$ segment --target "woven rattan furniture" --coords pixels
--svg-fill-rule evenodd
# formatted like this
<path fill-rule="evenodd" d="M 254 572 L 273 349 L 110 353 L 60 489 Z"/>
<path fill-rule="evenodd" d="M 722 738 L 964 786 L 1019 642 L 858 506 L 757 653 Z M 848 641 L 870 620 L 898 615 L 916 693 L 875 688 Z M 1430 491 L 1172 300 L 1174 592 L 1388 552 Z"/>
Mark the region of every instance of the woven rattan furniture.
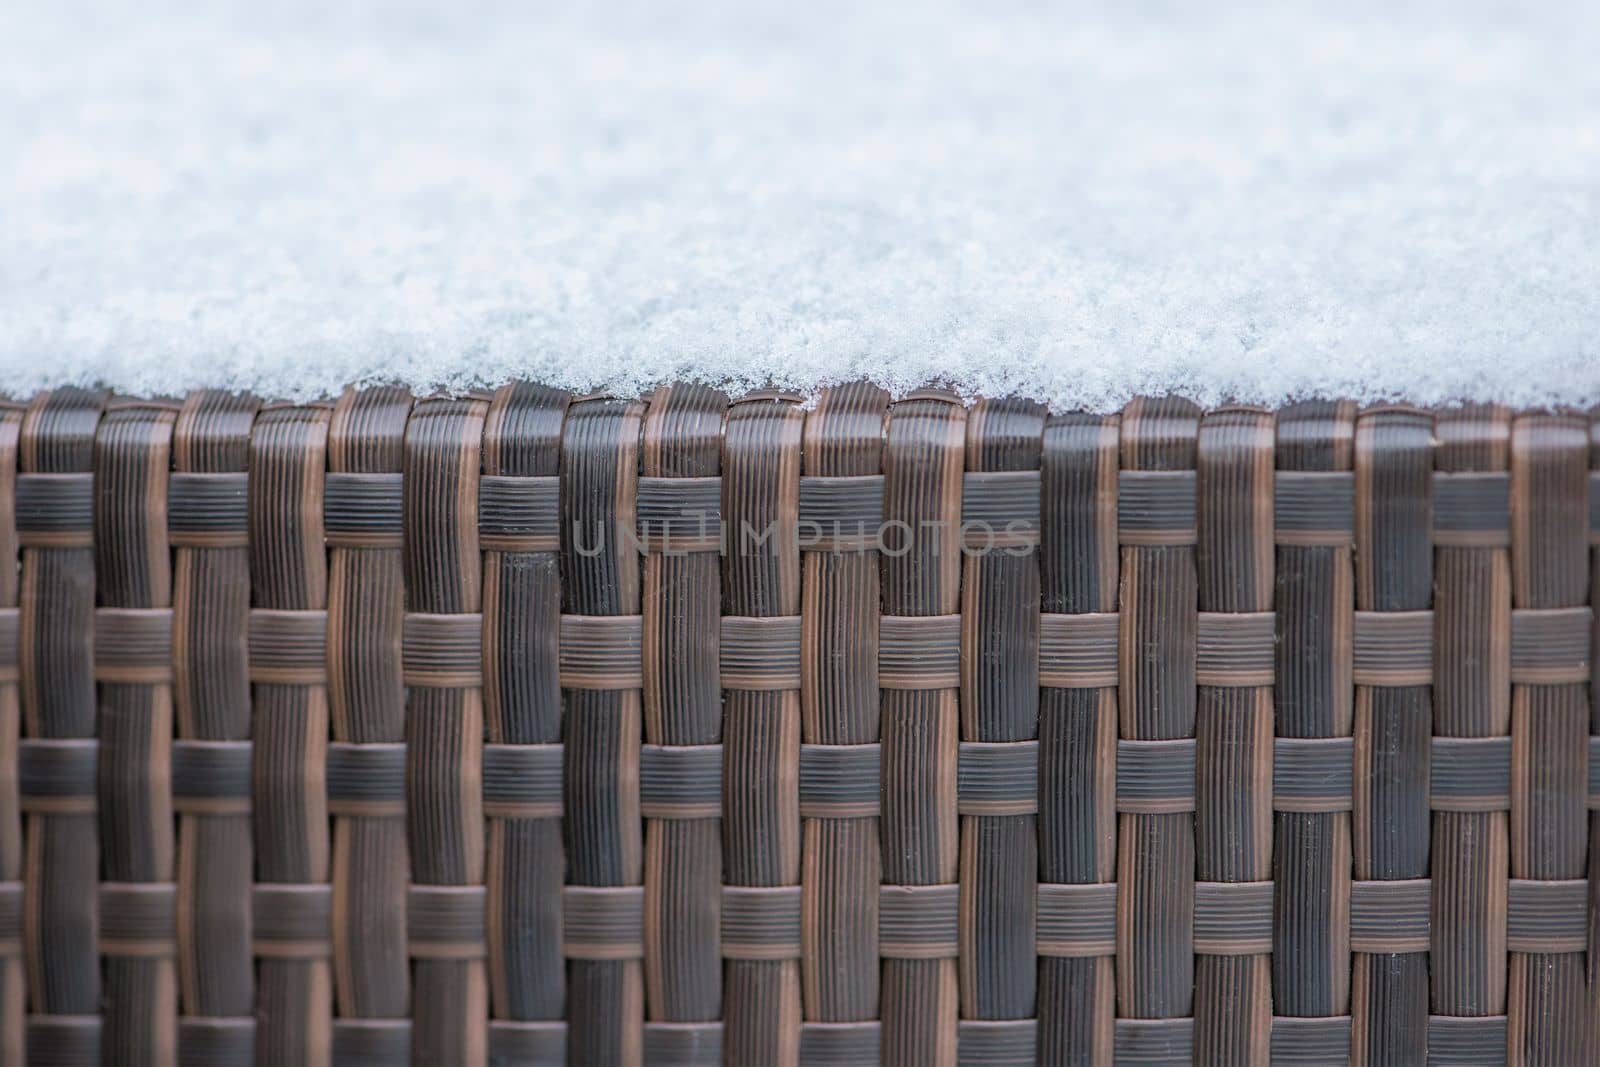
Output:
<path fill-rule="evenodd" d="M 0 411 L 0 575 L 0 1064 L 774 1065 L 1113 1064 L 1585 1064 L 1600 1048 L 1600 707 L 1589 690 L 1600 564 L 1600 420 L 1484 407 L 1439 412 L 1316 401 L 1273 411 L 1140 399 L 1118 415 L 1050 414 L 1033 403 L 838 386 L 815 400 L 668 387 L 645 399 L 586 398 L 519 383 L 482 397 L 420 399 L 388 387 L 295 407 L 206 392 L 169 404 L 64 389 Z"/>

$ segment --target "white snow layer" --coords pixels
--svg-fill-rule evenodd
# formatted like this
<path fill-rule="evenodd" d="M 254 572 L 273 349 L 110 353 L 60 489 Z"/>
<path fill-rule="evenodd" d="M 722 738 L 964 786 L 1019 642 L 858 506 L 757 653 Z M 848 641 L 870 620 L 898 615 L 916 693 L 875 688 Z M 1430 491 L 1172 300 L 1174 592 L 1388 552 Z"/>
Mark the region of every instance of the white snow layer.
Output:
<path fill-rule="evenodd" d="M 296 398 L 330 394 L 347 381 L 400 380 L 421 390 L 492 385 L 512 376 L 632 393 L 673 378 L 808 388 L 865 374 L 897 389 L 939 379 L 969 393 L 1026 393 L 1061 407 L 1107 408 L 1145 390 L 1270 403 L 1312 394 L 1583 405 L 1600 397 L 1600 6 L 1586 0 L 1538 4 L 1281 2 L 1266 9 L 1171 3 L 1059 8 L 1016 2 L 802 3 L 404 4 L 16 0 L 0 7 L 0 392 L 96 381 L 127 393 L 170 394 L 207 383 Z"/>

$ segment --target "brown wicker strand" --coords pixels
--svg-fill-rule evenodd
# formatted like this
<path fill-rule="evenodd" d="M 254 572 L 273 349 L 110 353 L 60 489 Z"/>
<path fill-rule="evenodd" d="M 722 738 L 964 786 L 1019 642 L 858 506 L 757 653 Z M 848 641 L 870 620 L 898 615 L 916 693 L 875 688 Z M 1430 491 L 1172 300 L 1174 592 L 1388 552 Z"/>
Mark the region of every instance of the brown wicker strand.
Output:
<path fill-rule="evenodd" d="M 635 629 L 631 642 L 601 644 L 603 671 L 562 676 L 567 717 L 564 725 L 563 782 L 569 883 L 585 890 L 567 897 L 565 952 L 569 958 L 568 1063 L 608 1063 L 636 1067 L 644 1061 L 643 845 L 639 786 L 642 731 L 640 641 Z M 570 653 L 567 622 L 638 624 L 641 580 L 635 523 L 640 434 L 645 410 L 643 403 L 595 398 L 572 405 L 563 430 L 561 464 L 561 564 L 563 588 L 563 659 Z M 572 637 L 598 629 L 586 624 L 571 632 Z"/>
<path fill-rule="evenodd" d="M 1115 1033 L 1116 845 L 1116 752 L 1118 732 L 1118 610 L 1120 563 L 1117 518 L 1120 442 L 1119 416 L 1060 415 L 1049 418 L 1044 431 L 1041 460 L 1041 616 L 1039 757 L 1038 1063 L 1087 1066 L 1111 1061 Z"/>
<path fill-rule="evenodd" d="M 500 388 L 490 406 L 485 427 L 478 516 L 483 553 L 484 810 L 489 819 L 486 865 L 490 1005 L 489 1055 L 492 1063 L 526 1065 L 566 1063 L 565 962 L 562 952 L 562 888 L 565 876 L 561 813 L 561 693 L 559 663 L 561 596 L 557 530 L 560 508 L 554 491 L 558 477 L 562 427 L 569 401 L 566 393 L 521 383 Z"/>
<path fill-rule="evenodd" d="M 1587 876 L 1588 819 L 1585 795 L 1589 778 L 1588 739 L 1591 714 L 1586 680 L 1543 685 L 1518 679 L 1516 650 L 1513 654 L 1510 850 L 1511 885 L 1508 891 L 1507 1060 L 1514 1064 L 1553 1064 L 1588 1059 L 1586 1043 L 1591 1024 L 1586 1017 L 1584 938 L 1528 937 L 1524 925 L 1548 924 L 1559 915 L 1560 897 L 1543 891 Z M 1524 414 L 1513 420 L 1511 438 L 1512 593 L 1514 618 L 1519 611 L 1546 611 L 1584 605 L 1589 592 L 1585 496 L 1589 446 L 1587 421 L 1564 416 Z"/>
<path fill-rule="evenodd" d="M 403 502 L 407 610 L 403 634 L 403 675 L 408 694 L 406 713 L 406 809 L 412 876 L 407 896 L 408 944 L 413 963 L 412 1063 L 418 1067 L 482 1067 L 487 1063 L 488 1005 L 485 932 L 481 615 L 482 575 L 477 522 L 482 439 L 488 404 L 476 399 L 432 399 L 417 404 L 405 434 Z"/>
<path fill-rule="evenodd" d="M 330 717 L 326 667 L 311 669 L 299 677 L 256 678 L 253 662 L 252 800 L 256 869 L 252 915 L 253 952 L 258 959 L 256 1062 L 261 1067 L 327 1067 L 332 1062 L 334 1001 L 331 866 L 327 766 Z M 269 407 L 257 416 L 250 436 L 248 501 L 249 555 L 254 607 L 259 612 L 290 612 L 326 623 L 329 583 L 323 508 L 330 410 L 314 407 Z M 251 648 L 252 659 L 276 659 L 275 648 Z"/>
<path fill-rule="evenodd" d="M 1276 715 L 1274 763 L 1273 1027 L 1272 1054 L 1276 1058 L 1339 1062 L 1349 1057 L 1351 836 L 1348 770 L 1351 765 L 1353 713 L 1354 508 L 1353 469 L 1354 407 L 1350 403 L 1317 401 L 1294 405 L 1277 413 L 1277 571 L 1274 602 L 1276 638 Z"/>
<path fill-rule="evenodd" d="M 408 956 L 407 886 L 411 879 L 404 789 L 406 700 L 402 671 L 402 640 L 406 587 L 402 546 L 403 510 L 394 506 L 401 496 L 405 433 L 413 404 L 409 392 L 391 386 L 347 391 L 335 404 L 328 432 L 324 519 L 328 549 L 326 629 L 326 678 L 333 743 L 328 752 L 328 806 L 333 819 L 331 897 L 336 1014 L 333 1026 L 333 1062 L 404 1062 L 411 1057 L 413 996 Z M 356 507 L 335 509 L 336 494 L 361 483 L 381 489 L 358 499 Z"/>
<path fill-rule="evenodd" d="M 30 1008 L 26 1039 L 28 1060 L 70 1057 L 97 1062 L 102 1048 L 102 977 L 99 956 L 101 844 L 97 813 L 97 703 L 93 664 L 95 581 L 93 510 L 94 441 L 105 398 L 97 393 L 64 389 L 33 398 L 22 425 L 16 494 L 21 573 L 18 651 L 24 738 L 19 754 L 21 807 L 26 816 L 23 932 Z"/>
<path fill-rule="evenodd" d="M 1118 1056 L 1137 1059 L 1157 1047 L 1187 1059 L 1193 1046 L 1194 820 L 1193 744 L 1196 708 L 1197 594 L 1194 489 L 1199 408 L 1181 399 L 1136 400 L 1123 412 L 1119 496 L 1122 579 L 1120 602 L 1120 728 L 1117 801 L 1119 820 L 1117 924 Z M 1150 790 L 1130 790 L 1136 761 L 1147 761 Z"/>
<path fill-rule="evenodd" d="M 1509 785 L 1512 606 L 1508 516 L 1510 415 L 1504 408 L 1485 407 L 1440 413 L 1435 422 L 1435 621 L 1433 751 L 1430 797 L 1432 812 L 1431 986 L 1429 1034 L 1476 1032 L 1481 1047 L 1505 1048 L 1507 896 L 1509 872 Z M 1474 489 L 1471 520 L 1452 524 L 1470 529 L 1472 537 L 1442 541 L 1438 513 L 1466 489 Z"/>
<path fill-rule="evenodd" d="M 1433 418 L 1427 413 L 1403 409 L 1376 409 L 1358 418 L 1355 438 L 1356 616 L 1353 830 L 1351 1063 L 1422 1062 L 1426 1055 L 1428 988 L 1426 942 L 1419 948 L 1398 938 L 1360 939 L 1362 893 L 1367 883 L 1425 880 L 1429 872 L 1429 782 L 1431 721 L 1433 553 L 1432 546 Z M 1424 640 L 1379 664 L 1366 652 L 1363 627 L 1400 614 L 1422 615 L 1419 624 Z M 1418 900 L 1427 901 L 1429 893 L 1420 886 Z"/>
<path fill-rule="evenodd" d="M 956 795 L 961 816 L 960 863 L 961 893 L 959 967 L 962 1025 L 958 1036 L 961 1060 L 1036 1059 L 1038 809 L 1039 625 L 1041 600 L 1038 543 L 1039 472 L 1045 416 L 1044 407 L 1027 401 L 984 401 L 973 407 L 967 420 L 963 519 L 961 748 Z M 1016 509 L 976 514 L 978 502 L 1007 485 L 1023 486 Z"/>
<path fill-rule="evenodd" d="M 251 707 L 247 654 L 250 589 L 247 514 L 247 455 L 258 404 L 252 397 L 203 390 L 190 395 L 179 412 L 172 436 L 172 472 L 165 509 L 173 560 L 172 658 L 176 736 L 172 787 L 178 818 L 177 948 L 181 1004 L 179 1043 L 182 1058 L 220 1063 L 249 1063 L 255 1041 L 256 976 L 250 948 L 254 857 L 250 824 Z"/>
<path fill-rule="evenodd" d="M 882 515 L 883 426 L 889 397 L 875 386 L 859 383 L 824 390 L 804 420 L 800 521 L 803 544 L 801 674 L 802 956 L 803 1025 L 800 1058 L 803 1067 L 877 1062 L 880 1049 L 880 888 L 883 870 L 880 843 L 880 769 L 879 620 L 881 576 L 875 538 Z M 814 496 L 818 487 L 838 490 L 863 484 L 876 489 L 878 515 L 833 518 L 843 535 L 824 540 L 832 530 L 806 513 L 808 482 Z"/>
<path fill-rule="evenodd" d="M 1591 1055 L 1600 1049 L 1600 792 L 1596 780 L 1600 775 L 1600 689 L 1593 677 L 1593 666 L 1600 655 L 1600 405 L 1589 412 L 1589 493 L 1590 595 L 1591 633 L 1589 661 L 1591 670 L 1590 697 L 1591 706 L 1589 752 L 1589 798 L 1587 979 L 1589 992 L 1587 1011 L 1589 1025 L 1586 1037 Z"/>
<path fill-rule="evenodd" d="M 171 780 L 173 723 L 170 654 L 150 673 L 124 667 L 126 659 L 111 654 L 141 617 L 166 628 L 170 644 L 171 564 L 167 542 L 165 501 L 175 414 L 169 407 L 118 405 L 104 415 L 97 428 L 94 449 L 95 569 L 100 605 L 95 618 L 95 675 L 99 685 L 99 803 L 102 863 L 100 952 L 104 960 L 103 1056 L 112 1062 L 152 1066 L 173 1061 L 177 1047 L 175 851 Z"/>
<path fill-rule="evenodd" d="M 883 907 L 904 913 L 906 935 L 890 944 L 880 929 L 880 953 L 883 957 L 882 1060 L 890 1067 L 956 1064 L 959 942 L 950 929 L 951 905 L 958 905 L 958 818 L 956 790 L 959 736 L 959 674 L 959 619 L 941 640 L 928 624 L 959 614 L 961 551 L 959 536 L 966 411 L 953 396 L 930 392 L 911 396 L 891 406 L 884 448 L 884 516 L 880 664 L 890 658 L 888 622 L 900 618 L 917 621 L 900 640 L 923 641 L 903 679 L 890 689 L 881 669 L 882 795 Z"/>
<path fill-rule="evenodd" d="M 800 645 L 801 575 L 798 504 L 804 414 L 791 398 L 755 393 L 733 404 L 726 419 L 722 451 L 722 516 L 728 536 L 722 563 L 723 621 L 720 673 L 723 690 L 723 891 L 721 950 L 725 960 L 723 1002 L 725 1062 L 797 1067 L 800 1058 L 802 1010 L 801 991 Z"/>
<path fill-rule="evenodd" d="M 1201 420 L 1197 441 L 1197 568 L 1200 621 L 1197 650 L 1195 869 L 1195 1061 L 1266 1066 L 1271 1051 L 1270 932 L 1245 908 L 1246 921 L 1235 921 L 1231 902 L 1246 894 L 1270 894 L 1272 843 L 1273 660 L 1271 615 L 1274 585 L 1274 424 L 1270 412 L 1234 407 L 1210 412 Z"/>
<path fill-rule="evenodd" d="M 27 1024 L 27 990 L 24 974 L 22 915 L 24 864 L 23 815 L 20 807 L 18 766 L 21 737 L 21 710 L 17 684 L 18 592 L 18 535 L 15 504 L 19 443 L 24 408 L 0 404 L 0 1067 L 21 1067 L 25 1063 Z"/>
<path fill-rule="evenodd" d="M 722 429 L 728 399 L 716 390 L 685 383 L 656 390 L 644 419 L 640 456 L 640 501 L 654 505 L 638 517 L 644 545 L 642 657 L 644 747 L 641 786 L 644 826 L 646 1061 L 670 1060 L 691 1067 L 715 1067 L 722 1062 L 722 967 L 720 940 L 723 863 L 721 803 L 723 717 L 720 678 L 721 561 L 719 557 Z"/>

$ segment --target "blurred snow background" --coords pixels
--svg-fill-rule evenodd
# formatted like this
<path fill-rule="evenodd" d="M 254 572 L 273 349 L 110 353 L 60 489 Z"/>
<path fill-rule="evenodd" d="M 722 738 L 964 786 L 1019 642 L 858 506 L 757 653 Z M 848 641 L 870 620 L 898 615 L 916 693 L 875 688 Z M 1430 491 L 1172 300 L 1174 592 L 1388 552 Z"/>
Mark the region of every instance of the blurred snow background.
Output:
<path fill-rule="evenodd" d="M 145 3 L 16 1 L 0 6 L 0 392 L 92 381 L 147 395 L 218 383 L 291 398 L 330 393 L 347 380 L 399 379 L 421 389 L 492 384 L 513 375 L 630 392 L 674 376 L 806 387 L 863 374 L 900 388 L 938 377 L 968 391 L 1029 393 L 1063 407 L 1117 405 L 1134 392 L 1174 389 L 1208 402 L 1332 393 L 1429 401 L 1491 396 L 1517 404 L 1600 401 L 1600 6 L 1575 0 L 1541 5 L 1288 3 L 1262 9 L 1201 4 L 838 3 L 514 4 Z"/>

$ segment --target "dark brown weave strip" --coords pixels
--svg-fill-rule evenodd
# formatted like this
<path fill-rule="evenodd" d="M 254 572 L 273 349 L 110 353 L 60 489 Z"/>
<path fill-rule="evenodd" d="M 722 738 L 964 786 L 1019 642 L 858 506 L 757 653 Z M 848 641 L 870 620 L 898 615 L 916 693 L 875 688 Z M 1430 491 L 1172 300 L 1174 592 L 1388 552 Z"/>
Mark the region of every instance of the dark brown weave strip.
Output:
<path fill-rule="evenodd" d="M 1278 634 L 1274 819 L 1273 1056 L 1283 1044 L 1308 1049 L 1312 1063 L 1348 1058 L 1350 967 L 1348 922 L 1351 878 L 1350 742 L 1353 720 L 1353 513 L 1344 532 L 1313 541 L 1278 538 L 1274 607 Z M 1353 468 L 1354 406 L 1347 403 L 1313 402 L 1288 407 L 1277 414 L 1277 464 L 1280 478 L 1289 472 L 1328 476 L 1348 474 Z M 1342 768 L 1304 779 L 1306 788 L 1283 789 L 1286 740 L 1310 753 L 1320 749 Z M 1316 1034 L 1315 1041 L 1298 1042 L 1295 1034 Z"/>
<path fill-rule="evenodd" d="M 958 805 L 961 811 L 960 880 L 963 886 L 959 977 L 963 1020 L 1032 1020 L 1036 999 L 1035 917 L 1039 860 L 1037 838 L 1040 578 L 1038 554 L 1022 541 L 978 543 L 983 549 L 965 557 L 962 578 L 961 735 L 964 745 L 958 771 Z M 984 401 L 969 413 L 966 430 L 967 490 L 973 488 L 975 475 L 1036 474 L 1041 460 L 1045 409 L 1023 401 Z M 962 1059 L 993 1059 L 1003 1050 L 1032 1052 L 1035 1036 L 1030 1029 L 1023 1049 L 1011 1047 L 1024 1039 L 1011 1029 L 975 1026 L 958 1032 Z M 984 519 L 1001 531 L 1024 515 L 991 510 Z M 1037 530 L 1037 503 L 1031 525 Z"/>
<path fill-rule="evenodd" d="M 564 425 L 561 452 L 561 569 L 563 613 L 590 616 L 637 616 L 640 610 L 641 569 L 636 548 L 622 539 L 622 531 L 633 530 L 643 403 L 595 398 L 573 404 Z M 643 883 L 643 846 L 638 784 L 642 723 L 641 692 L 632 687 L 617 689 L 565 688 L 564 770 L 568 882 L 615 891 Z M 642 942 L 631 943 L 622 951 L 576 956 L 568 935 L 568 1062 L 639 1064 L 643 1061 L 644 978 Z M 569 897 L 567 929 L 572 929 Z"/>
<path fill-rule="evenodd" d="M 486 522 L 489 480 L 498 478 L 511 497 L 530 486 L 557 488 L 562 428 L 569 403 L 567 394 L 522 383 L 500 388 L 490 405 L 485 426 L 478 516 L 483 560 L 484 813 L 489 817 L 486 855 L 488 967 L 491 1015 L 490 1062 L 565 1061 L 565 962 L 561 951 L 562 887 L 565 878 L 561 815 L 561 765 L 562 715 L 558 642 L 561 607 L 559 556 L 559 496 L 548 493 L 514 527 L 544 532 L 540 539 L 491 541 Z M 505 803 L 494 790 L 502 780 L 508 788 Z M 495 773 L 502 759 L 510 771 L 502 776 Z"/>
<path fill-rule="evenodd" d="M 878 808 L 802 815 L 802 988 L 804 1020 L 799 1059 L 806 1067 L 855 1058 L 864 1047 L 876 1054 L 880 1044 L 879 887 L 882 877 Z M 874 539 L 832 546 L 816 545 L 802 554 L 802 744 L 872 747 L 876 756 L 880 733 L 878 670 L 879 562 Z M 809 478 L 881 478 L 886 393 L 860 383 L 824 391 L 805 420 L 802 448 L 802 473 Z M 802 480 L 800 505 L 803 518 L 806 495 Z"/>
<path fill-rule="evenodd" d="M 1273 419 L 1267 411 L 1234 407 L 1208 413 L 1201 420 L 1197 441 L 1197 548 L 1198 608 L 1202 613 L 1197 655 L 1195 858 L 1197 883 L 1260 885 L 1270 902 L 1273 778 L 1272 774 L 1273 700 L 1270 645 L 1274 582 Z M 1195 1047 L 1197 1062 L 1266 1063 L 1270 1048 L 1271 997 L 1270 924 L 1263 937 L 1239 937 L 1230 928 L 1270 917 L 1270 904 L 1225 927 L 1219 938 L 1229 952 L 1204 952 L 1200 941 L 1201 901 L 1196 898 Z M 1208 630 L 1232 635 L 1241 650 L 1226 656 L 1208 647 Z M 1264 656 L 1247 650 L 1263 644 L 1249 635 L 1265 637 Z"/>
<path fill-rule="evenodd" d="M 481 634 L 482 573 L 476 519 L 481 445 L 488 405 L 475 399 L 421 401 L 413 411 L 405 435 L 403 512 L 407 634 L 420 615 L 434 621 L 414 643 L 402 640 L 403 675 L 408 691 L 405 726 L 407 839 L 411 857 L 411 884 L 407 897 L 407 941 L 412 961 L 412 1062 L 417 1065 L 479 1067 L 487 1062 L 488 997 L 484 924 L 485 841 L 482 802 L 483 719 L 481 653 L 476 642 L 462 640 L 446 620 L 463 620 L 471 637 Z M 471 652 L 469 665 L 461 663 L 461 649 Z"/>
<path fill-rule="evenodd" d="M 800 662 L 801 562 L 798 539 L 798 510 L 803 414 L 791 397 L 755 395 L 731 406 L 723 431 L 722 514 L 728 525 L 728 547 L 722 561 L 723 607 L 720 674 L 723 691 L 723 894 L 721 924 L 722 955 L 726 958 L 723 993 L 724 1055 L 729 1062 L 797 1067 L 801 1045 L 801 689 Z M 730 671 L 730 620 L 741 620 L 748 655 L 739 662 L 764 665 L 782 661 L 782 669 Z M 792 646 L 793 672 L 787 670 Z"/>
<path fill-rule="evenodd" d="M 104 959 L 101 1054 L 112 1062 L 145 1065 L 166 1064 L 178 1054 L 178 982 L 173 927 L 138 933 L 133 915 L 118 915 L 118 904 L 165 891 L 166 906 L 173 902 L 174 852 L 171 752 L 173 745 L 173 695 L 170 672 L 145 686 L 138 672 L 99 673 L 99 813 L 101 817 L 101 954 Z M 170 608 L 174 581 L 166 539 L 166 482 L 171 469 L 174 414 L 170 407 L 116 406 L 103 417 L 94 436 L 94 563 L 102 614 L 120 608 Z M 164 668 L 171 652 L 152 643 L 130 643 L 161 659 Z"/>
<path fill-rule="evenodd" d="M 1432 769 L 1432 899 L 1431 1012 L 1436 1016 L 1479 1018 L 1504 1014 L 1506 962 L 1505 898 L 1508 875 L 1511 591 L 1509 550 L 1505 545 L 1450 543 L 1435 546 L 1435 647 Z M 1443 414 L 1435 421 L 1435 528 L 1449 508 L 1443 480 L 1503 473 L 1509 468 L 1510 417 L 1504 409 L 1481 408 Z M 1506 741 L 1504 771 L 1478 764 L 1457 779 L 1445 753 L 1469 755 L 1466 738 L 1481 747 L 1492 740 Z M 1449 787 L 1453 781 L 1496 800 L 1494 807 L 1474 810 L 1451 803 L 1462 790 Z"/>
<path fill-rule="evenodd" d="M 1190 1043 L 1189 1021 L 1196 991 L 1193 946 L 1195 820 L 1190 803 L 1130 810 L 1119 804 L 1117 974 L 1118 1016 L 1144 1025 L 1117 1028 L 1118 1055 L 1139 1056 L 1175 1029 Z M 1120 645 L 1120 736 L 1126 742 L 1176 741 L 1195 737 L 1197 573 L 1193 526 L 1181 531 L 1175 523 L 1156 539 L 1139 526 L 1132 541 L 1123 534 Z M 1130 489 L 1129 473 L 1163 475 L 1162 484 L 1179 485 L 1178 475 L 1195 471 L 1199 409 L 1183 400 L 1136 400 L 1123 414 L 1121 442 L 1122 494 Z"/>
<path fill-rule="evenodd" d="M 332 405 L 285 406 L 204 390 L 180 402 L 123 400 L 67 389 L 0 411 L 0 637 L 0 1064 L 754 1064 L 1585 1063 L 1600 1045 L 1600 710 L 1591 683 L 1600 590 L 1600 420 L 1484 407 L 1426 411 L 1314 401 L 1275 412 L 1147 398 L 1115 416 L 1051 415 L 1032 402 L 835 386 L 816 400 L 671 385 L 645 401 L 582 399 L 521 382 L 484 397 L 414 399 L 401 388 L 354 389 Z"/>
<path fill-rule="evenodd" d="M 1118 416 L 1065 415 L 1048 418 L 1042 440 L 1040 573 L 1043 617 L 1064 624 L 1094 620 L 1094 627 L 1063 627 L 1086 636 L 1101 669 L 1063 678 L 1041 666 L 1039 799 L 1040 897 L 1036 939 L 1039 955 L 1037 1046 L 1041 1063 L 1085 1064 L 1106 1062 L 1113 1053 L 1115 1015 L 1116 789 L 1119 554 L 1116 525 L 1120 427 Z M 1041 657 L 1051 627 L 1041 625 Z"/>
<path fill-rule="evenodd" d="M 1591 719 L 1588 685 L 1583 682 L 1544 685 L 1512 681 L 1512 789 L 1509 842 L 1511 879 L 1550 882 L 1585 878 L 1588 869 L 1587 754 L 1585 743 Z M 1513 610 L 1566 608 L 1583 605 L 1590 591 L 1584 498 L 1589 444 L 1586 420 L 1531 414 L 1515 417 L 1511 430 L 1512 541 L 1511 580 Z M 1593 1025 L 1585 988 L 1585 956 L 1571 944 L 1511 944 L 1508 918 L 1507 1041 L 1511 1062 L 1555 1063 L 1579 1049 Z"/>
<path fill-rule="evenodd" d="M 101 871 L 101 835 L 94 799 L 70 808 L 32 804 L 26 779 L 21 782 L 20 805 L 26 814 L 23 933 L 28 985 L 27 1059 L 76 1056 L 98 1061 L 103 1045 L 102 965 L 98 953 L 98 883 Z M 92 639 L 96 596 L 95 549 L 22 537 L 18 658 L 24 737 L 42 740 L 93 740 L 97 735 L 98 704 L 93 675 Z M 66 388 L 33 399 L 21 427 L 18 455 L 19 480 L 29 475 L 91 472 L 95 464 L 95 440 L 105 398 L 99 394 Z"/>
<path fill-rule="evenodd" d="M 639 467 L 642 478 L 653 479 L 658 498 L 681 503 L 682 519 L 646 513 L 644 485 L 640 486 L 638 523 L 645 537 L 642 646 L 644 739 L 671 759 L 679 787 L 658 806 L 646 791 L 652 777 L 641 767 L 641 805 L 645 819 L 644 857 L 646 1053 L 674 1031 L 653 1024 L 716 1023 L 722 1018 L 722 963 L 719 938 L 723 855 L 720 798 L 723 715 L 720 673 L 721 560 L 716 552 L 716 519 L 710 519 L 711 541 L 708 552 L 701 521 L 719 509 L 722 431 L 727 399 L 704 386 L 678 385 L 655 391 L 643 424 Z M 720 1063 L 720 1026 L 695 1030 L 696 1040 L 671 1045 L 680 1051 L 676 1061 L 695 1067 Z"/>
<path fill-rule="evenodd" d="M 230 1063 L 251 1057 L 255 1043 L 256 973 L 252 965 L 250 920 L 255 858 L 249 817 L 252 711 L 246 644 L 251 593 L 245 496 L 252 428 L 260 405 L 253 398 L 198 391 L 185 400 L 171 436 L 173 469 L 187 477 L 239 479 L 236 491 L 196 508 L 189 524 L 217 534 L 185 537 L 169 528 L 173 560 L 173 611 L 171 653 L 177 741 L 173 751 L 172 791 L 178 811 L 177 896 L 180 994 L 180 1056 L 193 1056 L 199 1048 Z"/>
<path fill-rule="evenodd" d="M 1588 900 L 1587 975 L 1589 994 L 1587 1005 L 1588 1028 L 1586 1036 L 1591 1054 L 1600 1049 L 1600 740 L 1600 691 L 1591 672 L 1589 692 L 1591 708 L 1589 727 L 1589 781 Z M 1589 602 L 1594 623 L 1590 662 L 1592 671 L 1596 657 L 1600 655 L 1600 406 L 1589 412 L 1589 507 L 1590 579 Z"/>
<path fill-rule="evenodd" d="M 333 1025 L 333 1063 L 352 1053 L 409 1055 L 412 1048 L 413 981 L 408 963 L 406 892 L 412 870 L 403 811 L 334 814 L 331 865 L 335 1010 Z M 327 541 L 327 692 L 332 741 L 357 745 L 402 743 L 405 739 L 406 698 L 402 678 L 401 641 L 406 590 L 403 550 L 386 534 Z M 327 432 L 328 474 L 397 474 L 403 471 L 405 434 L 413 406 L 411 396 L 399 388 L 377 387 L 343 394 L 334 408 Z"/>
<path fill-rule="evenodd" d="M 913 395 L 891 406 L 884 444 L 885 520 L 882 598 L 883 616 L 949 616 L 959 612 L 961 561 L 959 526 L 966 411 L 954 397 L 932 392 Z M 883 794 L 881 829 L 884 885 L 914 887 L 951 886 L 958 881 L 958 828 L 956 794 L 959 680 L 934 667 L 921 683 L 900 680 L 890 689 L 880 666 Z M 908 958 L 886 955 L 883 964 L 883 1062 L 889 1067 L 955 1064 L 957 1053 L 957 966 L 953 957 Z"/>
<path fill-rule="evenodd" d="M 10 405 L 0 405 L 0 1021 L 0 1063 L 10 1067 L 24 1063 L 27 1029 L 27 1007 L 22 930 L 23 908 L 23 818 L 19 803 L 18 760 L 21 730 L 21 719 L 17 681 L 18 622 L 18 536 L 15 509 L 3 506 L 4 501 L 13 500 L 17 481 L 18 447 L 24 410 Z"/>
<path fill-rule="evenodd" d="M 331 857 L 327 760 L 330 726 L 326 669 L 304 682 L 258 679 L 253 687 L 253 811 L 256 870 L 252 912 L 252 945 L 258 960 L 256 1059 L 261 1063 L 331 1064 L 334 1002 L 332 896 L 329 885 Z M 329 588 L 323 504 L 330 412 L 322 407 L 269 407 L 257 415 L 249 443 L 249 559 L 255 611 L 301 612 L 326 620 Z"/>
<path fill-rule="evenodd" d="M 1362 618 L 1358 615 L 1355 642 L 1355 754 L 1352 821 L 1353 875 L 1359 881 L 1419 879 L 1428 876 L 1429 839 L 1428 778 L 1432 708 L 1432 660 L 1413 665 L 1395 651 L 1412 647 L 1401 630 L 1390 631 L 1385 642 L 1384 669 L 1364 669 Z M 1378 409 L 1364 413 L 1357 421 L 1355 443 L 1356 503 L 1356 605 L 1358 612 L 1377 613 L 1373 621 L 1405 616 L 1408 623 L 1432 607 L 1432 553 L 1433 419 L 1426 413 L 1402 409 Z M 1352 1058 L 1376 1062 L 1419 1062 L 1424 1058 L 1428 1001 L 1428 958 L 1423 951 L 1369 951 L 1379 946 L 1359 943 L 1352 923 Z"/>

